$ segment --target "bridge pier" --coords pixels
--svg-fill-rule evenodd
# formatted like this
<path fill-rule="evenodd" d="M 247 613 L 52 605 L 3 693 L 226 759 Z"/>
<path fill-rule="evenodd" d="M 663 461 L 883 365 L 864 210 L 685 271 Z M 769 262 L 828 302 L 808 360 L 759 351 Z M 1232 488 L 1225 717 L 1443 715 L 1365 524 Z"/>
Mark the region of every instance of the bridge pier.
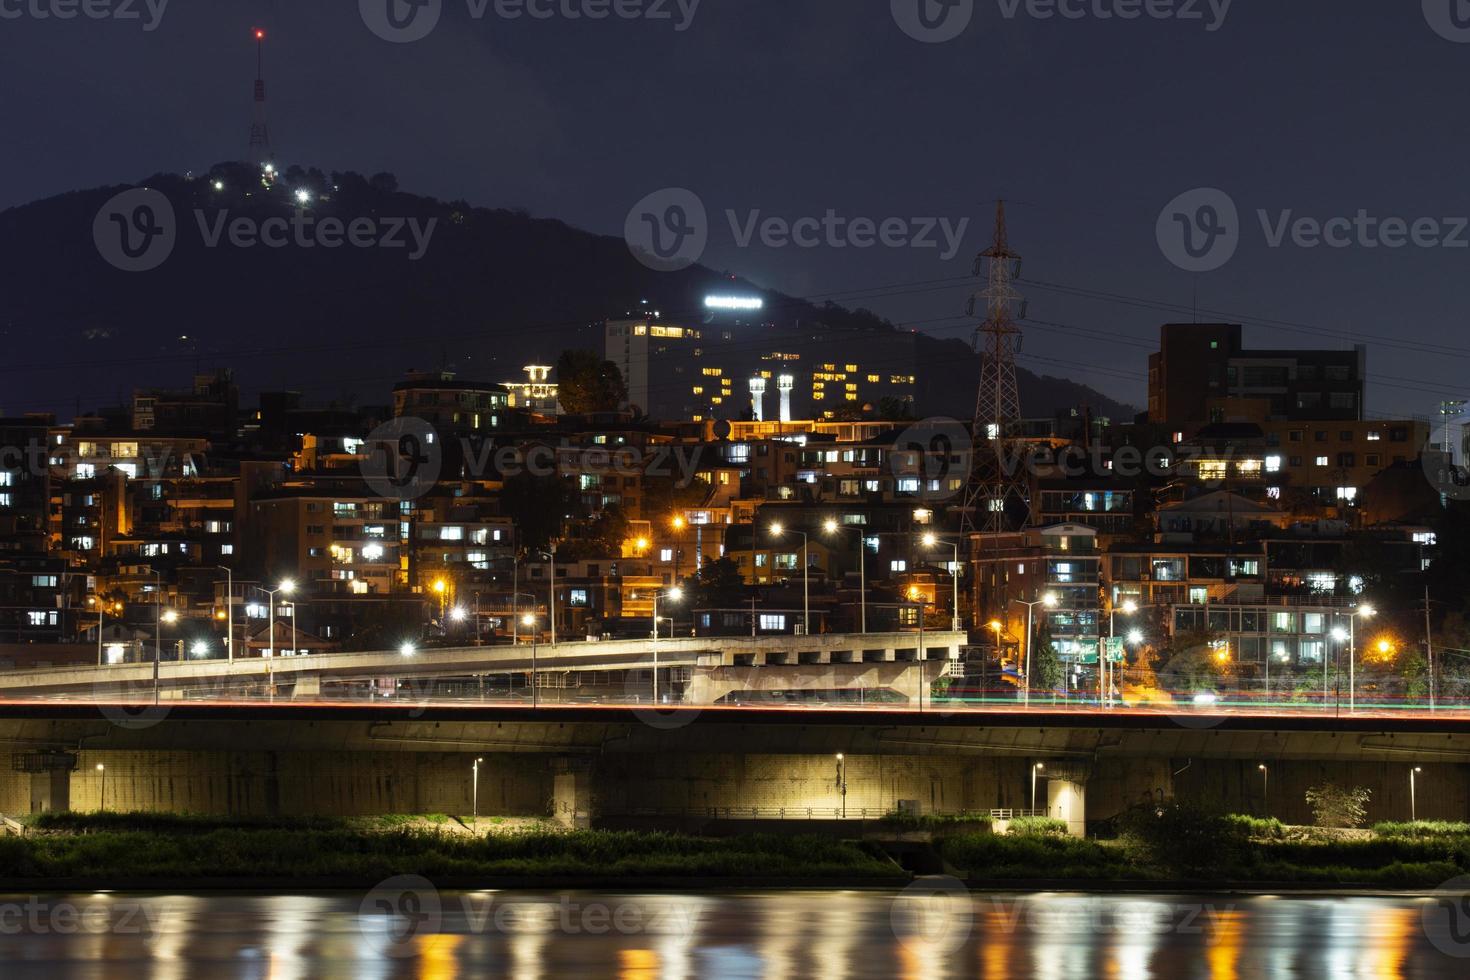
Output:
<path fill-rule="evenodd" d="M 553 781 L 551 808 L 554 821 L 567 829 L 591 829 L 594 812 L 591 760 L 583 757 L 560 757 L 552 760 Z"/>
<path fill-rule="evenodd" d="M 296 674 L 292 696 L 294 698 L 315 698 L 321 696 L 321 677 L 317 674 Z"/>
<path fill-rule="evenodd" d="M 51 772 L 35 773 L 30 776 L 30 813 L 35 814 L 49 812 L 61 812 L 70 810 L 70 789 L 71 771 L 52 771 Z"/>
<path fill-rule="evenodd" d="M 1061 761 L 1046 763 L 1047 785 L 1047 815 L 1066 823 L 1069 835 L 1080 838 L 1086 836 L 1087 795 L 1086 784 L 1091 775 L 1091 765 L 1074 761 Z"/>

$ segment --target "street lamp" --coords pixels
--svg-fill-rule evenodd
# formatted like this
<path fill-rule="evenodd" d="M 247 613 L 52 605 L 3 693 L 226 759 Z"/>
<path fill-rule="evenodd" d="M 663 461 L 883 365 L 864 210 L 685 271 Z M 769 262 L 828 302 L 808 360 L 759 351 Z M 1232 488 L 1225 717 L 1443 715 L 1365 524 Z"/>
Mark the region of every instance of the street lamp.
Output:
<path fill-rule="evenodd" d="M 1048 592 L 1039 599 L 1031 602 L 1017 599 L 1011 601 L 1027 606 L 1027 617 L 1026 644 L 1024 670 L 1023 705 L 1029 707 L 1029 697 L 1031 686 L 1031 655 L 1033 643 L 1033 622 L 1034 606 L 1043 605 L 1048 609 L 1055 608 L 1058 603 L 1058 599 L 1055 593 Z"/>
<path fill-rule="evenodd" d="M 1422 767 L 1416 766 L 1411 768 L 1409 775 L 1410 783 L 1411 809 L 1411 822 L 1417 822 L 1416 783 L 1416 775 L 1422 772 Z"/>
<path fill-rule="evenodd" d="M 105 811 L 105 806 L 106 800 L 105 796 L 106 780 L 106 769 L 104 764 L 98 763 L 95 767 L 101 781 L 100 790 L 100 795 L 99 810 Z"/>
<path fill-rule="evenodd" d="M 1355 622 L 1360 617 L 1367 619 L 1376 615 L 1376 610 L 1371 605 L 1363 604 L 1354 608 L 1349 617 L 1349 652 L 1350 656 L 1349 669 L 1349 709 L 1351 714 L 1355 709 Z"/>
<path fill-rule="evenodd" d="M 1045 767 L 1043 762 L 1036 762 L 1031 768 L 1031 800 L 1030 815 L 1035 816 L 1036 812 L 1037 778 L 1039 771 L 1044 770 Z"/>
<path fill-rule="evenodd" d="M 537 685 L 537 657 L 539 641 L 539 631 L 532 634 L 533 640 L 531 682 L 533 708 L 537 707 L 538 692 Z M 520 623 L 528 628 L 535 627 L 537 618 L 534 613 L 526 613 L 520 618 Z"/>
<path fill-rule="evenodd" d="M 681 587 L 676 586 L 666 591 L 656 591 L 651 594 L 653 619 L 653 643 L 652 647 L 653 663 L 653 702 L 656 706 L 659 701 L 658 622 L 658 600 L 662 597 L 675 602 L 681 601 L 685 594 Z M 671 628 L 671 639 L 673 630 L 673 620 L 670 616 Z"/>
<path fill-rule="evenodd" d="M 276 589 L 267 589 L 257 586 L 257 589 L 268 595 L 268 647 L 266 655 L 268 663 L 268 694 L 272 701 L 274 696 L 273 663 L 275 651 L 274 644 L 275 611 L 276 607 L 275 598 L 277 593 L 283 593 L 289 596 L 295 589 L 295 584 L 293 580 L 288 578 L 281 581 Z M 293 633 L 294 631 L 294 614 L 293 616 Z"/>
<path fill-rule="evenodd" d="M 478 820 L 478 784 L 480 768 L 483 762 L 483 758 L 476 758 L 472 766 L 473 778 L 472 805 L 472 822 L 477 824 Z"/>
<path fill-rule="evenodd" d="M 1326 660 L 1324 655 L 1323 662 L 1324 684 L 1324 700 L 1323 704 L 1324 712 L 1328 709 L 1330 697 L 1330 685 L 1328 679 Z M 1349 640 L 1350 636 L 1349 632 L 1340 627 L 1334 627 L 1330 633 L 1331 638 L 1339 645 Z M 1339 708 L 1340 706 L 1340 693 L 1339 695 Z"/>
<path fill-rule="evenodd" d="M 865 574 L 866 556 L 866 537 L 865 528 L 860 525 L 842 525 L 834 520 L 827 520 L 824 525 L 824 531 L 828 534 L 835 534 L 842 530 L 854 531 L 859 535 L 860 579 L 860 632 L 865 634 L 867 630 L 866 625 L 866 578 Z"/>
<path fill-rule="evenodd" d="M 803 614 L 802 635 L 810 635 L 809 608 L 809 537 L 807 532 L 799 531 L 792 531 L 793 534 L 798 534 L 802 537 L 803 607 Z M 770 526 L 770 531 L 773 537 L 780 538 L 786 530 L 781 523 L 775 523 Z"/>
<path fill-rule="evenodd" d="M 836 787 L 840 795 L 841 803 L 841 818 L 846 819 L 846 801 L 848 790 L 844 754 L 838 753 L 836 757 Z"/>
<path fill-rule="evenodd" d="M 226 617 L 226 640 L 227 662 L 233 664 L 233 572 L 230 566 L 216 566 L 216 570 L 223 570 L 227 572 Z"/>
<path fill-rule="evenodd" d="M 1103 680 L 1107 688 L 1106 703 L 1110 708 L 1113 702 L 1114 676 L 1115 669 L 1111 657 L 1107 655 L 1108 651 L 1104 650 L 1104 655 L 1100 661 Z M 1138 604 L 1133 599 L 1127 599 L 1120 605 L 1125 616 L 1131 617 L 1138 612 Z M 1119 605 L 1115 603 L 1109 609 L 1109 639 L 1115 638 L 1115 616 Z"/>
<path fill-rule="evenodd" d="M 1267 765 L 1263 763 L 1258 765 L 1258 770 L 1261 772 L 1263 780 L 1263 815 L 1269 815 L 1269 769 Z"/>
<path fill-rule="evenodd" d="M 940 539 L 931 532 L 923 535 L 921 540 L 925 547 L 932 548 L 942 545 L 952 547 L 951 569 L 953 584 L 952 630 L 958 632 L 961 628 L 961 620 L 959 612 L 959 566 L 958 555 L 959 543 Z"/>

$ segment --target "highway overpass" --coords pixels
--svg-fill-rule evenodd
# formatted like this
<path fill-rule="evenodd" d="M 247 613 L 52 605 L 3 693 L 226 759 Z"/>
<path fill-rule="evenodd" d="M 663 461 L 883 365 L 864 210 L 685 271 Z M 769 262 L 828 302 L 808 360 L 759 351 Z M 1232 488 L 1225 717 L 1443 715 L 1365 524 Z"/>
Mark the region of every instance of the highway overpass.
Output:
<path fill-rule="evenodd" d="M 652 639 L 393 650 L 234 660 L 207 659 L 26 670 L 0 674 L 0 699 L 77 696 L 129 700 L 150 698 L 155 690 L 166 699 L 262 695 L 312 699 L 333 692 L 349 696 L 377 691 L 392 697 L 403 687 L 409 696 L 429 690 L 436 679 L 474 679 L 532 675 L 549 700 L 575 698 L 585 687 L 589 696 L 652 694 L 654 665 L 658 665 L 660 699 L 711 703 L 734 691 L 787 689 L 821 686 L 837 689 L 893 690 L 915 700 L 924 681 L 939 677 L 958 656 L 968 637 L 961 631 L 742 637 Z"/>

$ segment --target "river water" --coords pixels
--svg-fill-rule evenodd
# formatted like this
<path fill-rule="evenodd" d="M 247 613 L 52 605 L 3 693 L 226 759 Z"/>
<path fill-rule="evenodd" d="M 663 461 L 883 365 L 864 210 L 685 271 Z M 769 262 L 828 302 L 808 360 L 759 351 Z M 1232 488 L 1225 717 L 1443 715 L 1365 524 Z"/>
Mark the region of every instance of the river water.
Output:
<path fill-rule="evenodd" d="M 972 977 L 1005 978 L 1470 977 L 1470 906 L 1415 897 L 1183 895 L 973 894 L 940 879 L 900 891 L 784 890 L 672 893 L 437 891 L 421 879 L 393 879 L 371 893 L 249 894 L 244 893 L 0 895 L 0 970 L 5 980 L 133 977 L 226 980 L 338 977 L 365 980 L 472 977 L 561 978 L 917 978 Z"/>

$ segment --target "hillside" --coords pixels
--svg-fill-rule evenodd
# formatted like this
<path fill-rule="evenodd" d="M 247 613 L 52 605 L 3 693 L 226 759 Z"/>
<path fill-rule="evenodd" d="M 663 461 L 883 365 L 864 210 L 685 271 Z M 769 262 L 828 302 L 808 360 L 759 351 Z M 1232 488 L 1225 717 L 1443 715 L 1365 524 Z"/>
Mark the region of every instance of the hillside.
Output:
<path fill-rule="evenodd" d="M 667 314 L 694 320 L 710 286 L 758 288 L 732 275 L 697 266 L 675 273 L 654 272 L 633 259 L 621 239 L 587 233 L 555 220 L 401 192 L 393 178 L 292 168 L 268 188 L 252 167 L 224 163 L 198 175 L 157 174 L 138 183 L 166 196 L 178 231 L 168 258 L 150 271 L 124 272 L 105 261 L 94 242 L 94 218 L 123 186 L 77 191 L 0 212 L 0 325 L 11 369 L 0 402 L 2 411 L 52 410 L 62 416 L 128 400 L 134 387 L 183 385 L 194 371 L 230 365 L 246 393 L 292 387 L 319 401 L 382 403 L 392 382 L 410 367 L 452 367 L 468 378 L 512 380 L 528 362 L 552 363 L 564 347 L 602 345 L 595 323 L 648 297 Z M 299 189 L 310 195 L 305 210 L 315 221 L 371 218 L 379 237 L 402 219 L 433 229 L 421 257 L 414 261 L 415 239 L 406 225 L 400 248 L 232 245 L 232 222 L 293 219 Z M 979 365 L 964 343 L 934 340 L 921 346 L 921 412 L 969 417 Z M 1037 416 L 1083 403 L 1117 419 L 1133 412 L 1088 388 L 1022 371 L 1020 380 L 1025 414 Z M 765 292 L 772 321 L 819 323 L 832 330 L 883 331 L 894 329 L 871 314 Z"/>

